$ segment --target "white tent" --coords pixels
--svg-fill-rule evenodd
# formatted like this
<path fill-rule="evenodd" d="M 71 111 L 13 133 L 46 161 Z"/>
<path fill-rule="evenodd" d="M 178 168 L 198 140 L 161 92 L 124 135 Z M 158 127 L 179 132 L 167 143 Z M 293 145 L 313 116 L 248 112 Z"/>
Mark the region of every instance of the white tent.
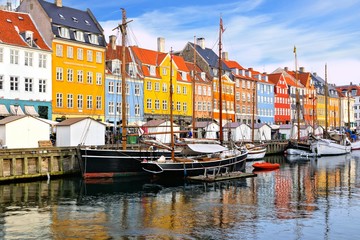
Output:
<path fill-rule="evenodd" d="M 254 127 L 254 140 L 257 141 L 271 140 L 271 129 L 270 125 L 263 123 L 259 124 L 255 124 Z"/>
<path fill-rule="evenodd" d="M 231 139 L 236 142 L 239 141 L 251 141 L 252 137 L 251 138 L 252 132 L 250 126 L 249 126 L 246 124 L 238 122 L 227 122 L 229 123 L 225 124 L 223 128 L 224 140 L 229 140 L 229 133 L 231 138 Z"/>
<path fill-rule="evenodd" d="M 142 127 L 143 132 L 144 130 L 144 135 L 147 136 L 155 138 L 159 141 L 163 143 L 171 143 L 171 126 L 170 121 L 162 120 L 150 120 L 152 121 L 146 122 Z M 175 135 L 179 138 L 179 135 L 180 127 L 174 123 L 173 124 L 173 130 Z"/>
<path fill-rule="evenodd" d="M 218 133 L 220 129 L 218 124 L 214 122 L 210 121 L 198 121 L 200 122 L 195 122 L 195 133 L 194 137 L 199 138 L 213 139 L 217 139 L 217 131 Z M 188 127 L 192 127 L 191 125 Z"/>

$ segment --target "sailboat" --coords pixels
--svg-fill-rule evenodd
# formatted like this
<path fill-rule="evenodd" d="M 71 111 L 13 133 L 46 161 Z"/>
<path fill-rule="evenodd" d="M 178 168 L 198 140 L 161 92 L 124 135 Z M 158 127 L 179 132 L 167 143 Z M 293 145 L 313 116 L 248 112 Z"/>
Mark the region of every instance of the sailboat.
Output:
<path fill-rule="evenodd" d="M 125 41 L 127 25 L 130 21 L 127 21 L 125 9 L 122 9 L 122 23 L 114 29 L 121 30 L 122 36 L 122 44 L 121 49 L 122 55 L 121 66 L 122 88 L 122 150 L 118 147 L 110 148 L 104 148 L 104 146 L 93 147 L 85 146 L 79 146 L 78 152 L 80 168 L 83 178 L 100 178 L 123 177 L 132 176 L 147 175 L 147 173 L 142 170 L 141 161 L 157 159 L 161 157 L 170 158 L 172 153 L 176 156 L 182 156 L 181 148 L 172 152 L 170 147 L 155 140 L 142 138 L 142 145 L 137 149 L 127 149 L 127 130 L 126 121 L 127 117 L 126 110 L 126 92 L 125 78 L 126 74 L 125 67 L 126 44 Z"/>
<path fill-rule="evenodd" d="M 351 152 L 351 144 L 349 139 L 347 138 L 345 134 L 339 135 L 339 139 L 338 140 L 328 139 L 328 128 L 327 115 L 328 95 L 327 72 L 327 65 L 325 65 L 325 125 L 324 138 L 318 138 L 311 144 L 311 148 L 312 152 L 318 156 L 341 155 L 346 154 Z"/>
<path fill-rule="evenodd" d="M 155 161 L 143 161 L 142 164 L 143 170 L 155 175 L 169 177 L 184 177 L 205 174 L 209 171 L 215 172 L 232 171 L 238 170 L 242 172 L 245 168 L 247 155 L 248 153 L 246 149 L 230 149 L 219 144 L 188 144 L 187 146 L 191 148 L 195 151 L 204 154 L 193 157 L 189 157 L 183 158 L 175 157 L 173 153 L 171 159 L 167 159 L 163 156 Z M 221 63 L 222 65 L 221 56 L 221 35 L 223 31 L 222 24 L 222 20 L 220 17 L 219 46 L 219 70 L 218 74 L 220 94 L 220 101 L 221 103 Z M 173 87 L 172 80 L 172 74 L 170 74 L 170 102 L 172 102 Z M 170 73 L 172 70 L 173 60 L 171 51 L 170 58 Z M 220 104 L 220 126 L 222 126 L 222 109 Z M 222 127 L 220 127 L 220 144 L 222 141 Z M 174 140 L 172 136 L 171 143 L 172 141 L 172 153 L 174 150 Z M 172 120 L 173 114 L 171 107 L 170 116 L 170 120 Z M 171 121 L 171 130 L 172 128 L 172 121 Z"/>

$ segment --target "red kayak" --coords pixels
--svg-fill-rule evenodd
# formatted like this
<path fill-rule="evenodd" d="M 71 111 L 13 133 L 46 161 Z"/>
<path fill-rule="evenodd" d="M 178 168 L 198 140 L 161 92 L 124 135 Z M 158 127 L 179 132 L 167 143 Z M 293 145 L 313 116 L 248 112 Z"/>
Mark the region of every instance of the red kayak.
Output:
<path fill-rule="evenodd" d="M 278 163 L 260 162 L 257 162 L 252 165 L 255 169 L 262 170 L 267 170 L 278 169 L 280 166 L 280 164 Z"/>

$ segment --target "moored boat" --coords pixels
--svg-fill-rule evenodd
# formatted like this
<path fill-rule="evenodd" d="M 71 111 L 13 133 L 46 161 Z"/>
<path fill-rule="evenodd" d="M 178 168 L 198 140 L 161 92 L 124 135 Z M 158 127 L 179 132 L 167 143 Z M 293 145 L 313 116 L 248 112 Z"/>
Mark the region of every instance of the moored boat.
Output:
<path fill-rule="evenodd" d="M 267 148 L 265 145 L 257 145 L 251 144 L 247 144 L 245 145 L 248 151 L 248 154 L 247 159 L 250 160 L 255 160 L 262 159 L 264 158 L 266 154 Z"/>
<path fill-rule="evenodd" d="M 342 155 L 352 152 L 351 151 L 351 145 L 348 139 L 343 140 L 340 144 L 336 141 L 329 139 L 323 139 L 321 138 L 311 144 L 311 146 L 312 152 L 318 156 Z"/>
<path fill-rule="evenodd" d="M 271 170 L 276 169 L 280 167 L 280 164 L 278 163 L 261 162 L 255 162 L 257 163 L 252 164 L 252 168 L 253 167 L 257 170 Z"/>

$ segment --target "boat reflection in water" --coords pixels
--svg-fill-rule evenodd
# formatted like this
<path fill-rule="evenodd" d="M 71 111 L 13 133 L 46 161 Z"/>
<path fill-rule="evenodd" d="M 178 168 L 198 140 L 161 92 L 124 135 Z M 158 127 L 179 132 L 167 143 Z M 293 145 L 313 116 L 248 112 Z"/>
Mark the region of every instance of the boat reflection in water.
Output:
<path fill-rule="evenodd" d="M 152 182 L 147 179 L 106 182 L 86 182 L 79 178 L 75 179 L 50 180 L 49 182 L 39 182 L 5 185 L 0 185 L 0 235 L 10 239 L 171 239 L 218 239 L 220 232 L 223 239 L 268 239 L 271 235 L 279 239 L 341 239 L 345 236 L 358 236 L 357 221 L 360 211 L 360 182 L 359 153 L 333 157 L 323 157 L 310 161 L 289 163 L 283 156 L 266 157 L 265 161 L 281 163 L 280 169 L 269 172 L 260 172 L 257 177 L 213 183 L 161 182 Z M 252 170 L 250 163 L 246 170 Z"/>

